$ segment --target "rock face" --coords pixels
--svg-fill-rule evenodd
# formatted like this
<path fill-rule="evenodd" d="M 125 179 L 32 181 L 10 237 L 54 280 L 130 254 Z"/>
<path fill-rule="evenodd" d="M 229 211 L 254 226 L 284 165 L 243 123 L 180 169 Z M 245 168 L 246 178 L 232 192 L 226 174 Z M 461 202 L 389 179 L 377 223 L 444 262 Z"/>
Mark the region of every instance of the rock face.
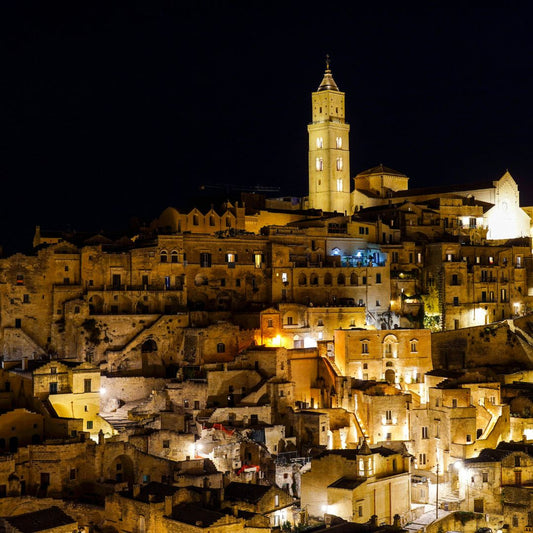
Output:
<path fill-rule="evenodd" d="M 516 321 L 507 321 L 494 323 L 489 325 L 442 332 L 432 334 L 431 348 L 434 368 L 443 368 L 452 370 L 466 368 L 478 368 L 490 366 L 504 366 L 510 371 L 514 369 L 533 369 L 532 347 L 529 343 L 531 338 L 522 331 L 517 325 L 527 327 L 531 319 L 524 317 Z"/>

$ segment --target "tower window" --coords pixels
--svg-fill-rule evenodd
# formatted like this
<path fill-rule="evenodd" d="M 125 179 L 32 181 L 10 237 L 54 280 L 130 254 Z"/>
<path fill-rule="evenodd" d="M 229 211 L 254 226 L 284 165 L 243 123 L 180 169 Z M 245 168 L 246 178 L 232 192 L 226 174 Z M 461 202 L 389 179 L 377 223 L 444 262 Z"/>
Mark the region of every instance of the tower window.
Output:
<path fill-rule="evenodd" d="M 323 147 L 323 138 L 321 137 L 317 137 L 316 141 L 316 145 L 318 149 L 324 148 Z"/>
<path fill-rule="evenodd" d="M 323 158 L 319 157 L 317 157 L 316 160 L 316 170 L 318 171 L 322 171 L 323 169 Z"/>
<path fill-rule="evenodd" d="M 336 137 L 336 148 L 338 149 L 342 148 L 342 137 Z"/>
<path fill-rule="evenodd" d="M 341 179 L 337 179 L 337 192 L 342 192 L 343 190 L 343 180 Z"/>
<path fill-rule="evenodd" d="M 336 165 L 337 171 L 342 171 L 343 169 L 343 159 L 342 157 L 338 157 L 336 160 Z"/>

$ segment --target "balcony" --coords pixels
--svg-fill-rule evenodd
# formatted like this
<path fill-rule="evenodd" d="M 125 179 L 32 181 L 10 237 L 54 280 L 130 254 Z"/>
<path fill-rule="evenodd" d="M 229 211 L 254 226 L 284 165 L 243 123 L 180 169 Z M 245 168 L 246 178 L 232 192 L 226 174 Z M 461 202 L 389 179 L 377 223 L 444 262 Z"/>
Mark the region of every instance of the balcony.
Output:
<path fill-rule="evenodd" d="M 87 286 L 87 292 L 162 292 L 183 291 L 185 286 L 181 285 L 167 286 L 164 282 L 155 284 L 157 283 L 141 285 L 125 284 L 113 285 Z"/>

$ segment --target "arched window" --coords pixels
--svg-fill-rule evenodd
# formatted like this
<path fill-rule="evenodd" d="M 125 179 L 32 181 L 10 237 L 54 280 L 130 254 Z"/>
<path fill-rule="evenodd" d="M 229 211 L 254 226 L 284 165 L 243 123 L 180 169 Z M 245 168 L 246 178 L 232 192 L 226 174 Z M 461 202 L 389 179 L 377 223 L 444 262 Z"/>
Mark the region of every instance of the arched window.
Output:
<path fill-rule="evenodd" d="M 215 226 L 215 218 L 212 214 L 209 218 L 209 225 L 211 226 Z"/>
<path fill-rule="evenodd" d="M 162 263 L 166 263 L 168 260 L 168 252 L 165 250 L 161 250 L 160 255 L 160 262 Z"/>
<path fill-rule="evenodd" d="M 298 284 L 302 286 L 307 284 L 307 278 L 305 274 L 301 272 L 298 278 Z"/>
<path fill-rule="evenodd" d="M 171 262 L 174 263 L 178 263 L 178 252 L 176 250 L 172 250 L 171 255 Z"/>
<path fill-rule="evenodd" d="M 217 346 L 217 353 L 225 353 L 226 350 L 225 345 L 224 343 L 218 343 Z"/>
<path fill-rule="evenodd" d="M 345 285 L 345 275 L 341 273 L 340 273 L 337 278 L 337 284 L 340 285 Z"/>
<path fill-rule="evenodd" d="M 350 276 L 350 283 L 351 285 L 356 286 L 358 285 L 358 281 L 357 274 L 354 272 L 352 272 Z"/>
<path fill-rule="evenodd" d="M 332 277 L 330 273 L 329 272 L 325 274 L 324 279 L 324 284 L 327 285 L 331 285 L 332 283 Z"/>
<path fill-rule="evenodd" d="M 312 273 L 310 279 L 310 284 L 313 285 L 318 285 L 318 276 L 314 273 Z"/>

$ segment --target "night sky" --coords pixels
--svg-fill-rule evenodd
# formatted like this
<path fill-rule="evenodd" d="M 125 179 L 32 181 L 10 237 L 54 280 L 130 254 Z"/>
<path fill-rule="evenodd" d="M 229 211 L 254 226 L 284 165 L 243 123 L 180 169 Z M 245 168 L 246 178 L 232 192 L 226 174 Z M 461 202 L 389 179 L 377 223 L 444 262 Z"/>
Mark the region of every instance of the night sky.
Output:
<path fill-rule="evenodd" d="M 319 3 L 279 8 L 257 2 L 188 2 L 195 7 L 181 7 L 177 2 L 113 3 L 38 3 L 4 2 L 0 8 L 1 106 L 0 174 L 2 182 L 0 240 L 7 254 L 30 247 L 34 228 L 91 230 L 126 228 L 131 219 L 152 220 L 167 206 L 183 207 L 193 200 L 200 184 L 279 187 L 279 194 L 304 195 L 307 191 L 307 125 L 311 118 L 311 94 L 322 80 L 325 54 L 330 54 L 334 79 L 347 96 L 347 120 L 351 126 L 351 175 L 380 163 L 410 175 L 410 187 L 498 179 L 507 168 L 520 185 L 522 205 L 533 205 L 533 42 L 530 23 L 533 10 L 476 9 L 370 10 L 328 1 L 314 16 L 306 11 Z"/>

